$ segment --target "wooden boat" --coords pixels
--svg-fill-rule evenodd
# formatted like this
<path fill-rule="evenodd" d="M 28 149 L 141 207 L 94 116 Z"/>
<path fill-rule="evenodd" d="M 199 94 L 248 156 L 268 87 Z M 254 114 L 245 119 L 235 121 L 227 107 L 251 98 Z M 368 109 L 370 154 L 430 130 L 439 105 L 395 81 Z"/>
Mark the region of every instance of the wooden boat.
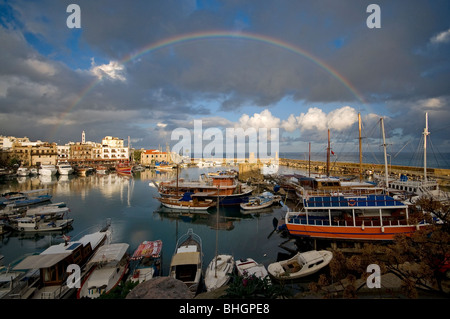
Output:
<path fill-rule="evenodd" d="M 170 197 L 179 196 L 178 192 L 190 192 L 195 194 L 198 198 L 203 200 L 210 199 L 215 200 L 219 194 L 220 205 L 238 205 L 243 202 L 246 202 L 253 191 L 254 188 L 236 181 L 235 176 L 226 175 L 208 176 L 202 173 L 198 181 L 173 180 L 161 182 L 158 186 L 158 191 L 161 197 Z"/>
<path fill-rule="evenodd" d="M 192 293 L 196 294 L 198 291 L 200 282 L 202 275 L 202 243 L 201 238 L 190 229 L 189 229 L 187 233 L 179 238 L 177 242 L 175 251 L 172 257 L 170 268 L 170 277 L 183 281 Z"/>
<path fill-rule="evenodd" d="M 268 272 L 265 266 L 262 264 L 257 263 L 254 259 L 250 258 L 246 258 L 248 259 L 240 259 L 235 262 L 238 273 L 241 276 L 251 276 L 253 275 L 262 280 L 269 276 Z"/>
<path fill-rule="evenodd" d="M 205 277 L 205 284 L 207 291 L 211 291 L 221 287 L 227 284 L 234 269 L 235 263 L 233 256 L 229 255 L 222 254 L 214 257 L 208 266 L 206 270 Z"/>
<path fill-rule="evenodd" d="M 165 207 L 178 210 L 195 210 L 193 211 L 199 210 L 204 211 L 210 208 L 215 205 L 215 202 L 210 199 L 201 200 L 197 197 L 192 193 L 187 192 L 181 197 L 163 197 L 157 198 L 161 203 Z"/>
<path fill-rule="evenodd" d="M 271 276 L 279 280 L 296 279 L 312 275 L 329 264 L 333 257 L 332 252 L 324 250 L 319 251 L 313 250 L 308 252 L 298 253 L 290 259 L 273 263 L 268 266 L 268 271 Z"/>
<path fill-rule="evenodd" d="M 66 271 L 68 265 L 73 264 L 80 266 L 81 272 L 80 276 L 81 280 L 87 273 L 87 262 L 99 248 L 110 240 L 111 236 L 111 232 L 108 226 L 96 232 L 85 235 L 78 240 L 74 240 L 70 241 L 70 237 L 64 236 L 65 242 L 51 246 L 38 255 L 32 255 L 27 257 L 14 267 L 13 270 L 29 270 L 38 269 L 40 274 L 37 281 L 33 285 L 19 286 L 12 290 L 10 294 L 5 298 L 16 298 L 55 299 L 66 298 L 76 291 L 76 287 L 71 287 L 67 284 L 68 274 Z"/>
<path fill-rule="evenodd" d="M 11 193 L 7 194 L 0 199 L 0 204 L 5 205 L 9 205 L 13 208 L 35 205 L 50 201 L 52 197 L 50 194 L 34 195 L 43 192 L 47 192 L 47 189 L 40 189 L 36 190 L 23 191 L 18 193 Z"/>
<path fill-rule="evenodd" d="M 393 240 L 396 235 L 403 234 L 409 235 L 413 233 L 421 227 L 426 227 L 427 223 L 412 224 L 409 219 L 408 206 L 399 200 L 387 195 L 366 195 L 364 196 L 314 196 L 308 197 L 303 200 L 304 207 L 302 212 L 288 212 L 285 216 L 285 224 L 290 234 L 296 236 L 316 238 L 339 239 L 365 240 L 369 241 L 378 240 Z"/>
<path fill-rule="evenodd" d="M 77 292 L 77 299 L 86 298 L 95 299 L 99 297 L 100 295 L 109 293 L 112 289 L 116 287 L 123 278 L 128 268 L 129 260 L 127 253 L 129 245 L 125 243 L 118 243 L 101 246 L 88 263 L 92 267 Z"/>
<path fill-rule="evenodd" d="M 131 175 L 132 173 L 132 169 L 133 165 L 130 164 L 129 161 L 120 161 L 122 162 L 118 162 L 115 167 L 117 173 L 122 174 Z"/>
<path fill-rule="evenodd" d="M 258 196 L 254 196 L 250 197 L 247 203 L 242 203 L 240 204 L 240 208 L 244 210 L 258 210 L 266 208 L 271 206 L 275 203 L 280 201 L 281 200 L 281 196 L 268 193 L 269 194 L 262 194 Z"/>
<path fill-rule="evenodd" d="M 130 263 L 130 274 L 128 279 L 132 282 L 136 282 L 141 283 L 154 277 L 162 275 L 162 240 L 157 240 L 155 241 L 146 241 L 142 242 L 134 252 L 131 258 Z"/>

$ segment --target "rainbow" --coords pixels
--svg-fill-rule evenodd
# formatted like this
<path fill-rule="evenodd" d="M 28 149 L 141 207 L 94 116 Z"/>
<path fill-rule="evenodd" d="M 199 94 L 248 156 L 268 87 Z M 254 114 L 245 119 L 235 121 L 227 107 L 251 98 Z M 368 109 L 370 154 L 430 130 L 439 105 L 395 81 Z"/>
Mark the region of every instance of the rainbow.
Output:
<path fill-rule="evenodd" d="M 222 31 L 205 31 L 178 35 L 155 42 L 149 44 L 137 51 L 129 54 L 119 61 L 122 64 L 126 64 L 150 52 L 174 45 L 182 44 L 200 40 L 229 39 L 238 39 L 258 42 L 277 47 L 288 51 L 303 57 L 309 60 L 327 72 L 345 86 L 364 106 L 367 102 L 354 86 L 343 76 L 328 64 L 299 47 L 279 39 L 263 35 L 246 32 Z M 69 106 L 65 111 L 60 114 L 57 125 L 52 131 L 51 137 L 57 131 L 65 116 L 71 112 L 83 99 L 87 95 L 102 81 L 97 78 L 78 94 L 76 99 Z"/>

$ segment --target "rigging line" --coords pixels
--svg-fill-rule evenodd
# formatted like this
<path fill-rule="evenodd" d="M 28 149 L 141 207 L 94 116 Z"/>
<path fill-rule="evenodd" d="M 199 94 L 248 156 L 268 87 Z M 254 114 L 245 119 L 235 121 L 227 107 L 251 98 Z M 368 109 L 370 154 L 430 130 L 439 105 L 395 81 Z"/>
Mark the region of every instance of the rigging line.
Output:
<path fill-rule="evenodd" d="M 434 150 L 434 146 L 431 140 L 431 137 L 429 137 L 429 140 L 432 151 L 435 158 L 436 164 L 437 166 L 439 163 L 437 157 L 436 159 L 436 154 Z M 444 161 L 446 165 L 446 166 L 450 166 L 446 159 L 445 158 L 439 151 L 439 149 L 437 149 L 437 151 Z"/>
<path fill-rule="evenodd" d="M 394 156 L 395 159 L 399 153 L 413 140 L 411 139 L 397 152 Z"/>

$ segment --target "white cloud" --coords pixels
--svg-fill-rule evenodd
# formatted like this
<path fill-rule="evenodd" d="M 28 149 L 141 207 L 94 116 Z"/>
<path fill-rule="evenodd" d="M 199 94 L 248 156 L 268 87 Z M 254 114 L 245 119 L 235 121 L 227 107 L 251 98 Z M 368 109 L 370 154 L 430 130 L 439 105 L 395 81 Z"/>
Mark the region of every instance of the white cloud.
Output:
<path fill-rule="evenodd" d="M 245 129 L 245 128 L 252 127 L 256 129 L 263 128 L 279 128 L 281 122 L 279 118 L 273 116 L 269 110 L 265 109 L 260 113 L 254 113 L 251 117 L 245 113 L 241 116 L 237 125 Z"/>
<path fill-rule="evenodd" d="M 450 42 L 450 29 L 447 30 L 442 32 L 432 37 L 430 41 L 432 42 L 430 43 L 437 44 L 442 43 L 446 43 Z"/>
<path fill-rule="evenodd" d="M 298 127 L 301 131 L 310 130 L 314 130 L 323 131 L 329 129 L 340 131 L 349 127 L 357 121 L 357 113 L 355 109 L 349 106 L 345 106 L 338 109 L 334 110 L 327 114 L 322 109 L 315 107 L 309 108 L 306 113 L 301 113 L 298 117 L 291 114 L 287 120 L 283 120 L 282 127 L 287 131 L 293 132 Z"/>
<path fill-rule="evenodd" d="M 109 64 L 98 65 L 95 65 L 95 62 L 93 58 L 92 60 L 91 73 L 92 73 L 100 79 L 101 79 L 105 76 L 111 79 L 115 80 L 119 80 L 125 83 L 126 79 L 124 75 L 123 76 L 124 67 L 122 64 L 116 61 L 110 61 Z"/>

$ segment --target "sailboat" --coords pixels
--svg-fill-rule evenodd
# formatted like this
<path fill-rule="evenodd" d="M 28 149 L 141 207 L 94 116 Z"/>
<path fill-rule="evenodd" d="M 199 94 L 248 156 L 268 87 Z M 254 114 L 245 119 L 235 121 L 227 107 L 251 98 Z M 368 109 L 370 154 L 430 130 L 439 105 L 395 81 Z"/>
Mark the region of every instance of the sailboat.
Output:
<path fill-rule="evenodd" d="M 402 175 L 399 179 L 392 179 L 390 180 L 386 178 L 385 182 L 390 193 L 404 195 L 412 195 L 411 202 L 414 203 L 419 197 L 424 196 L 430 197 L 441 202 L 450 200 L 450 194 L 439 189 L 437 180 L 428 178 L 427 173 L 427 137 L 430 133 L 428 129 L 428 113 L 425 114 L 425 127 L 423 133 L 423 139 L 424 143 L 423 146 L 424 152 L 423 156 L 424 160 L 423 165 L 423 180 L 410 180 L 406 175 Z"/>
<path fill-rule="evenodd" d="M 218 236 L 219 214 L 220 216 L 219 207 L 219 195 L 217 201 L 216 229 L 216 247 L 215 256 L 209 264 L 206 270 L 205 275 L 205 284 L 207 291 L 211 291 L 221 287 L 227 284 L 230 279 L 230 276 L 234 269 L 235 263 L 233 255 L 222 254 L 218 255 Z"/>

